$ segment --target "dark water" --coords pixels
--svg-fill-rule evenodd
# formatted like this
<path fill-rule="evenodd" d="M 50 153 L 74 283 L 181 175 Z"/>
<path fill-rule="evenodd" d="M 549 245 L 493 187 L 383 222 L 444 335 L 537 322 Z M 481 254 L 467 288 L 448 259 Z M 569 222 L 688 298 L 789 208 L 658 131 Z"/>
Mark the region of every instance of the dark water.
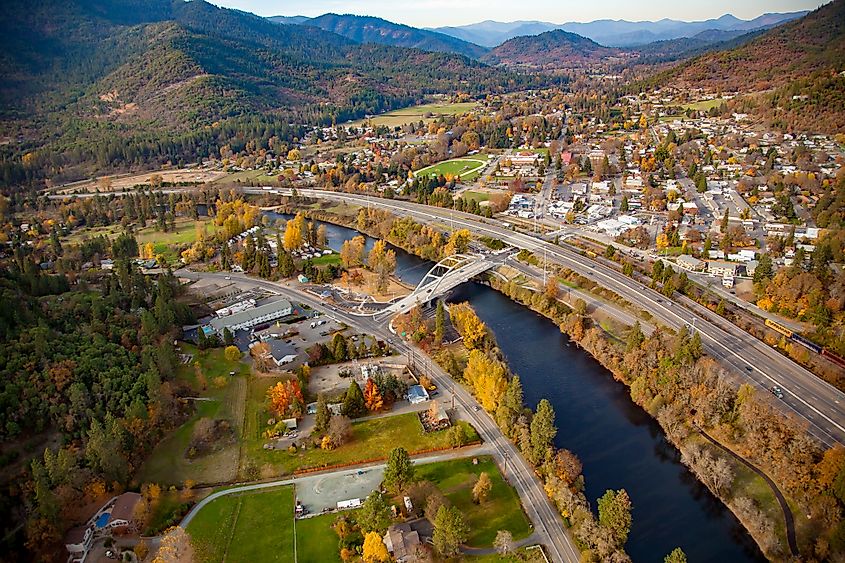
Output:
<path fill-rule="evenodd" d="M 575 452 L 583 462 L 587 496 L 595 509 L 597 499 L 608 489 L 626 489 L 633 502 L 633 523 L 626 549 L 635 562 L 658 563 L 676 547 L 682 547 L 691 563 L 765 561 L 757 546 L 735 518 L 680 462 L 678 452 L 665 440 L 658 424 L 646 413 L 632 402 L 625 386 L 613 380 L 611 374 L 588 354 L 570 342 L 553 323 L 482 284 L 466 283 L 455 290 L 449 301 L 468 301 L 492 330 L 512 370 L 521 377 L 527 404 L 534 408 L 541 398 L 549 399 L 555 410 L 558 430 L 556 445 Z M 396 248 L 398 273 L 406 282 L 417 283 L 431 267 L 431 263 Z M 354 230 L 326 223 L 329 246 L 337 251 L 344 241 L 360 233 Z M 375 241 L 367 236 L 367 249 Z M 272 213 L 272 218 L 291 218 Z"/>
<path fill-rule="evenodd" d="M 608 489 L 626 489 L 633 502 L 633 523 L 626 549 L 634 561 L 658 562 L 675 547 L 681 547 L 691 562 L 765 561 L 757 546 L 733 515 L 680 463 L 678 452 L 664 438 L 660 427 L 648 414 L 633 403 L 625 386 L 613 380 L 609 372 L 588 354 L 570 342 L 554 323 L 482 284 L 468 283 L 459 287 L 449 300 L 470 302 L 484 322 L 492 329 L 511 369 L 521 377 L 527 404 L 533 408 L 542 397 L 548 399 L 555 409 L 558 432 L 555 445 L 575 452 L 583 462 L 587 496 L 594 508 L 598 498 Z"/>

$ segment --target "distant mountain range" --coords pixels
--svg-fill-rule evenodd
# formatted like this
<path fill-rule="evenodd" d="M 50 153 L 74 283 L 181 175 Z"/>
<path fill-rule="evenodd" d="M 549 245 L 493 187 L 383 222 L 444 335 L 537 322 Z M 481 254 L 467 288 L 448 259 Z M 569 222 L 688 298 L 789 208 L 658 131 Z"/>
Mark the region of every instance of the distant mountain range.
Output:
<path fill-rule="evenodd" d="M 526 21 L 504 22 L 486 21 L 462 26 L 430 28 L 431 30 L 451 36 L 486 47 L 495 47 L 514 37 L 535 35 L 558 29 L 584 36 L 604 46 L 615 47 L 632 47 L 654 42 L 694 36 L 707 30 L 722 31 L 749 31 L 774 26 L 784 22 L 802 17 L 807 11 L 765 14 L 751 20 L 742 20 L 730 14 L 714 19 L 690 22 L 667 19 L 655 21 L 598 20 L 586 23 L 572 22 L 557 24 L 540 21 Z"/>
<path fill-rule="evenodd" d="M 329 13 L 315 18 L 306 18 L 302 16 L 287 17 L 279 16 L 268 18 L 275 23 L 307 25 L 335 33 L 359 43 L 372 43 L 420 49 L 425 51 L 454 53 L 477 59 L 486 53 L 488 49 L 449 35 L 399 24 L 375 17 L 351 15 L 341 15 Z"/>

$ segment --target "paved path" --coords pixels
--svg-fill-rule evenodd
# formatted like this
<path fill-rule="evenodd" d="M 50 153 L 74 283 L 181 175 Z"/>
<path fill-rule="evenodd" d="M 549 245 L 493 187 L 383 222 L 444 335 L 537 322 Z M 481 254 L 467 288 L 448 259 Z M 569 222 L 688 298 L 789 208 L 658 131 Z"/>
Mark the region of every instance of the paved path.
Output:
<path fill-rule="evenodd" d="M 700 434 L 710 442 L 739 461 L 766 481 L 774 494 L 783 512 L 786 530 L 788 544 L 792 555 L 796 557 L 800 555 L 797 544 L 795 532 L 794 518 L 790 508 L 784 496 L 772 479 L 765 473 L 750 462 L 716 440 L 701 429 L 696 427 Z"/>
<path fill-rule="evenodd" d="M 476 548 L 465 546 L 461 546 L 460 549 L 461 552 L 469 555 L 476 556 L 490 555 L 498 553 L 495 547 L 491 548 Z M 515 549 L 531 545 L 537 545 L 540 541 L 539 535 L 535 532 L 527 537 L 513 542 L 514 548 Z"/>

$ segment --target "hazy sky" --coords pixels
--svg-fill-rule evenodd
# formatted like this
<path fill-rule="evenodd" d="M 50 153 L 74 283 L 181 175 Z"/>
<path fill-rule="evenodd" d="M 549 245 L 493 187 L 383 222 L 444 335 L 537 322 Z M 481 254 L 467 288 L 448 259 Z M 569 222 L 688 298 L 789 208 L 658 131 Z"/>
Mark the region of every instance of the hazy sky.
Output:
<path fill-rule="evenodd" d="M 600 19 L 653 20 L 665 18 L 691 21 L 715 18 L 729 12 L 742 19 L 750 19 L 767 12 L 788 12 L 815 8 L 827 2 L 816 0 L 714 0 L 704 1 L 666 0 L 537 0 L 518 2 L 511 0 L 309 0 L 208 0 L 217 5 L 245 10 L 262 16 L 279 15 L 296 15 L 317 16 L 328 12 L 378 16 L 392 21 L 420 27 L 436 27 L 448 25 L 461 25 L 489 19 L 498 21 L 537 20 L 559 23 L 570 21 L 589 21 Z"/>

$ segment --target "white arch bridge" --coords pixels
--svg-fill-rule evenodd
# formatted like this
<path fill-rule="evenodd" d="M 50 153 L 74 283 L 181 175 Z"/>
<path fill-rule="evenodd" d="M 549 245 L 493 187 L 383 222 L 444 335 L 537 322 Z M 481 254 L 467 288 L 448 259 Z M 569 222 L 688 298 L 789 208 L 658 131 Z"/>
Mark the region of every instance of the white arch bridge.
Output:
<path fill-rule="evenodd" d="M 498 265 L 486 256 L 479 254 L 454 254 L 443 259 L 430 269 L 417 286 L 410 294 L 396 301 L 378 313 L 377 316 L 386 315 L 390 316 L 408 311 L 416 305 L 428 302 L 444 294 L 457 286 L 486 271 Z"/>

